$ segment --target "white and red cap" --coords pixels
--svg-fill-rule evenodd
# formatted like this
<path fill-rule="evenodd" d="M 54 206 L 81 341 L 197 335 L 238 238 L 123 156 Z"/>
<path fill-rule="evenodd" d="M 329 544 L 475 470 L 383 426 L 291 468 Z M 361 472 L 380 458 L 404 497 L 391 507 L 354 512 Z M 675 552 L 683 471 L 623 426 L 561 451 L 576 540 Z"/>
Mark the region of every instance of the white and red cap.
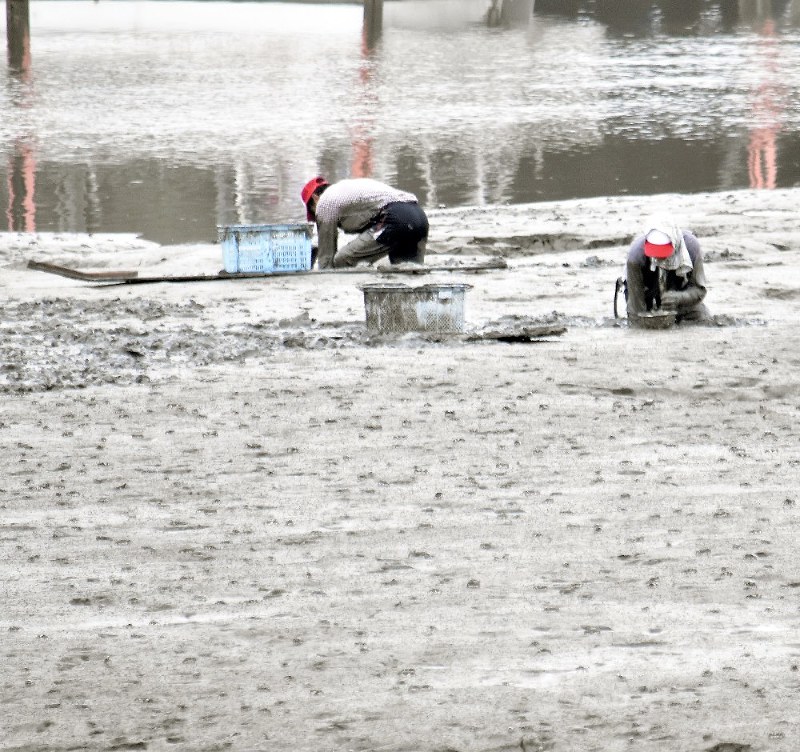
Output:
<path fill-rule="evenodd" d="M 670 257 L 673 253 L 675 249 L 671 239 L 669 235 L 661 230 L 653 229 L 648 232 L 645 238 L 644 254 L 648 257 L 658 259 L 665 259 Z"/>

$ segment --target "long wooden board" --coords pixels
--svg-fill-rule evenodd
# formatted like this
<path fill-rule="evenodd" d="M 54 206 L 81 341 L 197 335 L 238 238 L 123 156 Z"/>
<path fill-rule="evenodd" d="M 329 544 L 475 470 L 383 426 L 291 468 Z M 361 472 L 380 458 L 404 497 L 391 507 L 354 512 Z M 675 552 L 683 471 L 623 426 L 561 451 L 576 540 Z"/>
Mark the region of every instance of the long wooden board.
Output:
<path fill-rule="evenodd" d="M 140 276 L 137 270 L 102 271 L 90 272 L 40 261 L 28 260 L 28 269 L 41 271 L 83 281 L 99 282 L 105 284 L 129 284 L 203 282 L 240 279 L 266 279 L 276 277 L 299 276 L 330 274 L 405 274 L 417 275 L 435 272 L 454 272 L 473 273 L 508 268 L 507 262 L 502 257 L 486 261 L 463 265 L 441 264 L 404 265 L 384 268 L 365 267 L 286 272 L 260 273 L 228 273 L 223 271 L 215 275 L 204 274 L 192 275 Z"/>
<path fill-rule="evenodd" d="M 138 271 L 109 271 L 87 272 L 45 262 L 41 262 L 33 260 L 29 260 L 27 266 L 29 269 L 47 272 L 74 279 L 85 281 L 107 280 L 116 281 L 134 278 L 138 276 Z"/>

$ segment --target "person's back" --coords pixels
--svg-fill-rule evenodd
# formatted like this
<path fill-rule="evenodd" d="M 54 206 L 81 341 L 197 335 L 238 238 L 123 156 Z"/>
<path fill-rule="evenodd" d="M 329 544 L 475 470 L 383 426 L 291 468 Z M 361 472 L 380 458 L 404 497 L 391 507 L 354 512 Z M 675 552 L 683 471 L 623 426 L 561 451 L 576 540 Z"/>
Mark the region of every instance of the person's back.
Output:
<path fill-rule="evenodd" d="M 333 222 L 346 233 L 355 233 L 363 231 L 385 206 L 393 202 L 416 202 L 417 198 L 413 194 L 399 190 L 373 179 L 367 178 L 353 178 L 339 181 L 331 185 L 320 195 L 316 209 L 316 219 L 318 224 Z"/>

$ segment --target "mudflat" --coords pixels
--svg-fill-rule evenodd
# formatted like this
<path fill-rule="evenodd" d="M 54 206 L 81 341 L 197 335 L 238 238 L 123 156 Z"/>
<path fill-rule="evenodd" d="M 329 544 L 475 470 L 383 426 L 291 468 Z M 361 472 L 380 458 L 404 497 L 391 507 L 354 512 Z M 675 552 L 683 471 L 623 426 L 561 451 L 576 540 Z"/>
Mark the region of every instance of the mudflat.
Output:
<path fill-rule="evenodd" d="M 2 743 L 5 750 L 390 750 L 394 751 L 575 750 L 795 750 L 800 736 L 800 615 L 798 414 L 800 221 L 797 190 L 581 201 L 431 212 L 431 249 L 454 265 L 501 254 L 510 266 L 477 274 L 438 271 L 406 283 L 468 282 L 463 336 L 377 336 L 366 331 L 360 275 L 317 275 L 172 285 L 93 284 L 28 270 L 27 258 L 98 269 L 137 267 L 150 273 L 217 270 L 218 247 L 161 248 L 130 237 L 4 235 L 0 241 L 3 295 L 0 452 Z M 644 215 L 666 204 L 682 215 L 705 249 L 712 324 L 640 332 L 612 316 L 613 285 Z"/>

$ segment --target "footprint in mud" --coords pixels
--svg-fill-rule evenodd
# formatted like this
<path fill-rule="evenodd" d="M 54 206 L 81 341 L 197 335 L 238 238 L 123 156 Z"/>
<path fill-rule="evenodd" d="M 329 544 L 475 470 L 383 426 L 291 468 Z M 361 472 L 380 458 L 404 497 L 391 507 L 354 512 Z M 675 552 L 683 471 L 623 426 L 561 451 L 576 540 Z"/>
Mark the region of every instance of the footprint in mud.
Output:
<path fill-rule="evenodd" d="M 129 741 L 120 737 L 113 739 L 111 744 L 107 749 L 112 750 L 115 752 L 122 752 L 130 750 L 147 750 L 147 743 L 143 741 Z"/>
<path fill-rule="evenodd" d="M 767 298 L 779 300 L 792 300 L 800 296 L 800 290 L 793 288 L 773 288 L 767 287 L 762 290 L 762 296 Z"/>

